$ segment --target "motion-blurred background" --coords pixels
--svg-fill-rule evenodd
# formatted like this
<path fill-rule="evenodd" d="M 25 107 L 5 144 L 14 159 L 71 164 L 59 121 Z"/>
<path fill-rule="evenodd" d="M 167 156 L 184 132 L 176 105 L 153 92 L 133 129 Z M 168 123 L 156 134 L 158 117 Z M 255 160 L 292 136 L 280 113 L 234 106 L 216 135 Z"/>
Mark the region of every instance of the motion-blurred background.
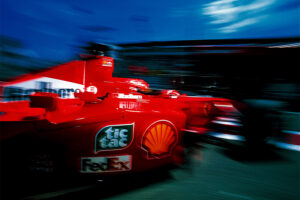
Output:
<path fill-rule="evenodd" d="M 244 133 L 256 148 L 256 140 L 269 138 L 268 142 L 284 148 L 300 151 L 300 0 L 292 0 L 153 0 L 149 1 L 133 0 L 13 0 L 0 0 L 0 82 L 22 74 L 36 71 L 79 58 L 78 54 L 101 53 L 113 57 L 115 61 L 114 76 L 141 78 L 148 82 L 151 88 L 172 89 L 191 95 L 207 95 L 230 98 L 246 105 L 245 114 L 249 123 Z M 228 160 L 217 147 L 199 145 L 195 148 L 201 164 L 192 165 L 193 175 L 180 175 L 181 171 L 175 173 L 174 185 L 158 185 L 156 189 L 137 193 L 136 200 L 145 197 L 169 199 L 172 192 L 161 191 L 173 191 L 174 200 L 190 197 L 196 199 L 203 194 L 205 199 L 218 199 L 215 193 L 227 199 L 299 199 L 299 152 L 286 152 L 271 164 L 267 162 L 244 165 L 245 151 L 239 152 L 234 145 L 233 152 L 242 154 L 238 159 Z M 256 158 L 267 149 L 262 148 L 255 151 L 251 148 L 251 156 Z M 233 191 L 249 195 L 247 197 L 222 191 L 229 185 Z M 99 187 L 92 193 L 88 189 L 87 194 L 99 195 Z M 267 151 L 264 160 L 268 160 L 271 154 Z M 122 184 L 118 187 L 114 183 L 112 188 L 123 188 Z"/>
<path fill-rule="evenodd" d="M 296 0 L 255 0 L 175 1 L 141 1 L 137 0 L 123 1 L 68 1 L 54 0 L 50 1 L 18 0 L 14 1 L 2 0 L 0 4 L 0 80 L 4 81 L 15 76 L 42 69 L 77 58 L 80 53 L 102 52 L 115 58 L 115 76 L 142 78 L 148 82 L 152 88 L 161 88 L 176 89 L 187 94 L 210 95 L 231 98 L 245 103 L 256 111 L 253 115 L 262 112 L 272 120 L 271 127 L 277 126 L 299 137 L 300 84 L 299 79 L 300 13 L 300 2 Z M 300 143 L 298 138 L 293 144 Z"/>

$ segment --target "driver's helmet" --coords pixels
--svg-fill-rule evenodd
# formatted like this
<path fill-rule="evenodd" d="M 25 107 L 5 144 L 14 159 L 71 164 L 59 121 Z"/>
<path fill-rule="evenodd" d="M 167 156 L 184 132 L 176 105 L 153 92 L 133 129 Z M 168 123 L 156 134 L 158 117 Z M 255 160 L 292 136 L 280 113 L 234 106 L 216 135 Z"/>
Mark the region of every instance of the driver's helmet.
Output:
<path fill-rule="evenodd" d="M 143 80 L 139 79 L 132 79 L 134 80 L 130 80 L 129 82 L 132 87 L 142 92 L 147 92 L 151 89 L 149 89 L 149 84 Z"/>
<path fill-rule="evenodd" d="M 161 96 L 164 97 L 172 98 L 176 98 L 181 95 L 177 90 L 162 90 L 161 92 Z"/>

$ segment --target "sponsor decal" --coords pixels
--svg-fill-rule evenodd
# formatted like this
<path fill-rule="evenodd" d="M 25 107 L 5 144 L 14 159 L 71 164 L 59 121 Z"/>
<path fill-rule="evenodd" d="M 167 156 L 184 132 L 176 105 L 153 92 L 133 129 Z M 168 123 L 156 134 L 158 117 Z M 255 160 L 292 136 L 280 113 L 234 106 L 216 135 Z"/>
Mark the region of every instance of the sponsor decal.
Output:
<path fill-rule="evenodd" d="M 139 104 L 135 102 L 125 101 L 121 101 L 123 102 L 119 102 L 119 108 L 122 109 L 135 110 L 140 109 L 140 104 Z"/>
<path fill-rule="evenodd" d="M 106 67 L 112 67 L 112 63 L 113 64 L 111 60 L 103 60 L 103 64 L 102 65 Z"/>
<path fill-rule="evenodd" d="M 133 124 L 123 124 L 119 125 L 110 125 L 103 128 L 96 134 L 95 143 L 95 152 L 97 152 L 103 150 L 109 150 L 122 149 L 128 147 L 131 142 L 133 138 Z"/>
<path fill-rule="evenodd" d="M 102 157 L 85 157 L 81 158 L 81 172 L 84 173 L 99 173 L 110 172 L 127 171 L 131 170 L 132 166 L 132 156 L 128 155 L 122 155 L 122 156 Z"/>
<path fill-rule="evenodd" d="M 160 120 L 156 122 L 155 122 L 148 127 L 142 139 L 142 149 L 144 149 L 147 153 L 148 157 L 146 158 L 151 159 L 159 159 L 163 157 L 169 156 L 171 155 L 174 148 L 177 145 L 178 141 L 178 134 L 174 124 L 169 121 L 165 120 Z"/>
<path fill-rule="evenodd" d="M 84 91 L 84 85 L 67 81 L 51 78 L 46 77 L 43 77 L 32 80 L 26 81 L 19 83 L 11 85 L 5 87 L 4 90 L 3 97 L 4 95 L 3 101 L 27 100 L 28 100 L 28 95 L 29 95 L 35 92 L 46 92 L 55 93 L 59 94 L 61 98 L 74 98 L 74 93 L 76 92 L 80 92 Z"/>
<path fill-rule="evenodd" d="M 126 95 L 128 94 L 119 93 L 118 95 L 117 93 L 117 98 L 122 99 L 142 99 L 142 95 L 136 95 L 130 94 Z"/>

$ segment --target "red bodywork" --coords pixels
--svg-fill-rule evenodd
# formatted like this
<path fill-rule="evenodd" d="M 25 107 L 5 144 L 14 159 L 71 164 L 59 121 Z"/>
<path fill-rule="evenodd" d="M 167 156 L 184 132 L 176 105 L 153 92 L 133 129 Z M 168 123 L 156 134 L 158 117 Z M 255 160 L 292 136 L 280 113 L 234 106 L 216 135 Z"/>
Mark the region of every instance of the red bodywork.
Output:
<path fill-rule="evenodd" d="M 0 134 L 1 144 L 16 152 L 12 157 L 18 156 L 19 152 L 23 152 L 23 156 L 43 153 L 47 154 L 55 152 L 56 157 L 46 157 L 50 159 L 60 157 L 59 161 L 65 170 L 86 174 L 110 174 L 134 172 L 148 170 L 170 163 L 181 163 L 183 154 L 183 131 L 202 133 L 207 130 L 207 126 L 220 112 L 233 113 L 237 112 L 228 99 L 205 97 L 194 97 L 181 94 L 173 90 L 151 91 L 148 84 L 141 79 L 121 78 L 113 77 L 113 59 L 109 57 L 97 56 L 95 57 L 88 57 L 84 60 L 69 62 L 38 73 L 22 76 L 1 85 L 2 99 L 0 106 L 1 136 Z M 31 170 L 52 172 L 54 165 L 48 164 L 37 165 L 31 164 Z M 19 139 L 18 143 L 10 142 L 15 139 Z M 37 159 L 44 156 L 38 155 Z M 8 159 L 8 163 L 14 159 Z"/>

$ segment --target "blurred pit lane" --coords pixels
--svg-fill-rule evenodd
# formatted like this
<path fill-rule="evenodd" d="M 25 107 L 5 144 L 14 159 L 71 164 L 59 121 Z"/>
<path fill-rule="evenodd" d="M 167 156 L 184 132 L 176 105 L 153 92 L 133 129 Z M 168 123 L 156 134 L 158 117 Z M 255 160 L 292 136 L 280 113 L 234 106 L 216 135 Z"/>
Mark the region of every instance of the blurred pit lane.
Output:
<path fill-rule="evenodd" d="M 124 199 L 142 200 L 151 199 L 187 199 L 194 200 L 198 199 L 227 200 L 236 200 L 279 200 L 283 199 L 290 200 L 299 198 L 299 156 L 299 152 L 280 150 L 275 148 L 262 150 L 249 151 L 239 145 L 225 142 L 217 145 L 206 142 L 193 138 L 189 138 L 190 142 L 188 143 L 187 152 L 189 156 L 187 161 L 183 166 L 174 168 L 163 168 L 142 174 L 135 175 L 128 177 L 112 177 L 108 179 L 94 180 L 87 180 L 75 179 L 71 177 L 68 179 L 51 179 L 47 181 L 42 181 L 36 182 L 24 180 L 20 180 L 14 184 L 19 188 L 16 190 L 4 190 L 5 194 L 10 198 L 31 200 L 36 199 L 88 199 L 92 200 L 105 199 L 115 200 Z"/>
<path fill-rule="evenodd" d="M 247 121 L 245 126 L 244 133 L 238 134 L 244 136 L 240 139 L 251 141 L 255 146 L 259 139 L 283 148 L 300 151 L 300 143 L 299 115 L 300 107 L 300 58 L 299 38 L 287 38 L 285 39 L 248 39 L 192 41 L 154 42 L 122 44 L 117 54 L 116 64 L 122 67 L 116 69 L 115 74 L 128 77 L 138 77 L 147 81 L 151 87 L 160 88 L 176 89 L 189 95 L 206 95 L 229 98 L 242 103 L 247 107 L 242 114 Z M 229 138 L 227 134 L 219 133 L 218 137 Z"/>

